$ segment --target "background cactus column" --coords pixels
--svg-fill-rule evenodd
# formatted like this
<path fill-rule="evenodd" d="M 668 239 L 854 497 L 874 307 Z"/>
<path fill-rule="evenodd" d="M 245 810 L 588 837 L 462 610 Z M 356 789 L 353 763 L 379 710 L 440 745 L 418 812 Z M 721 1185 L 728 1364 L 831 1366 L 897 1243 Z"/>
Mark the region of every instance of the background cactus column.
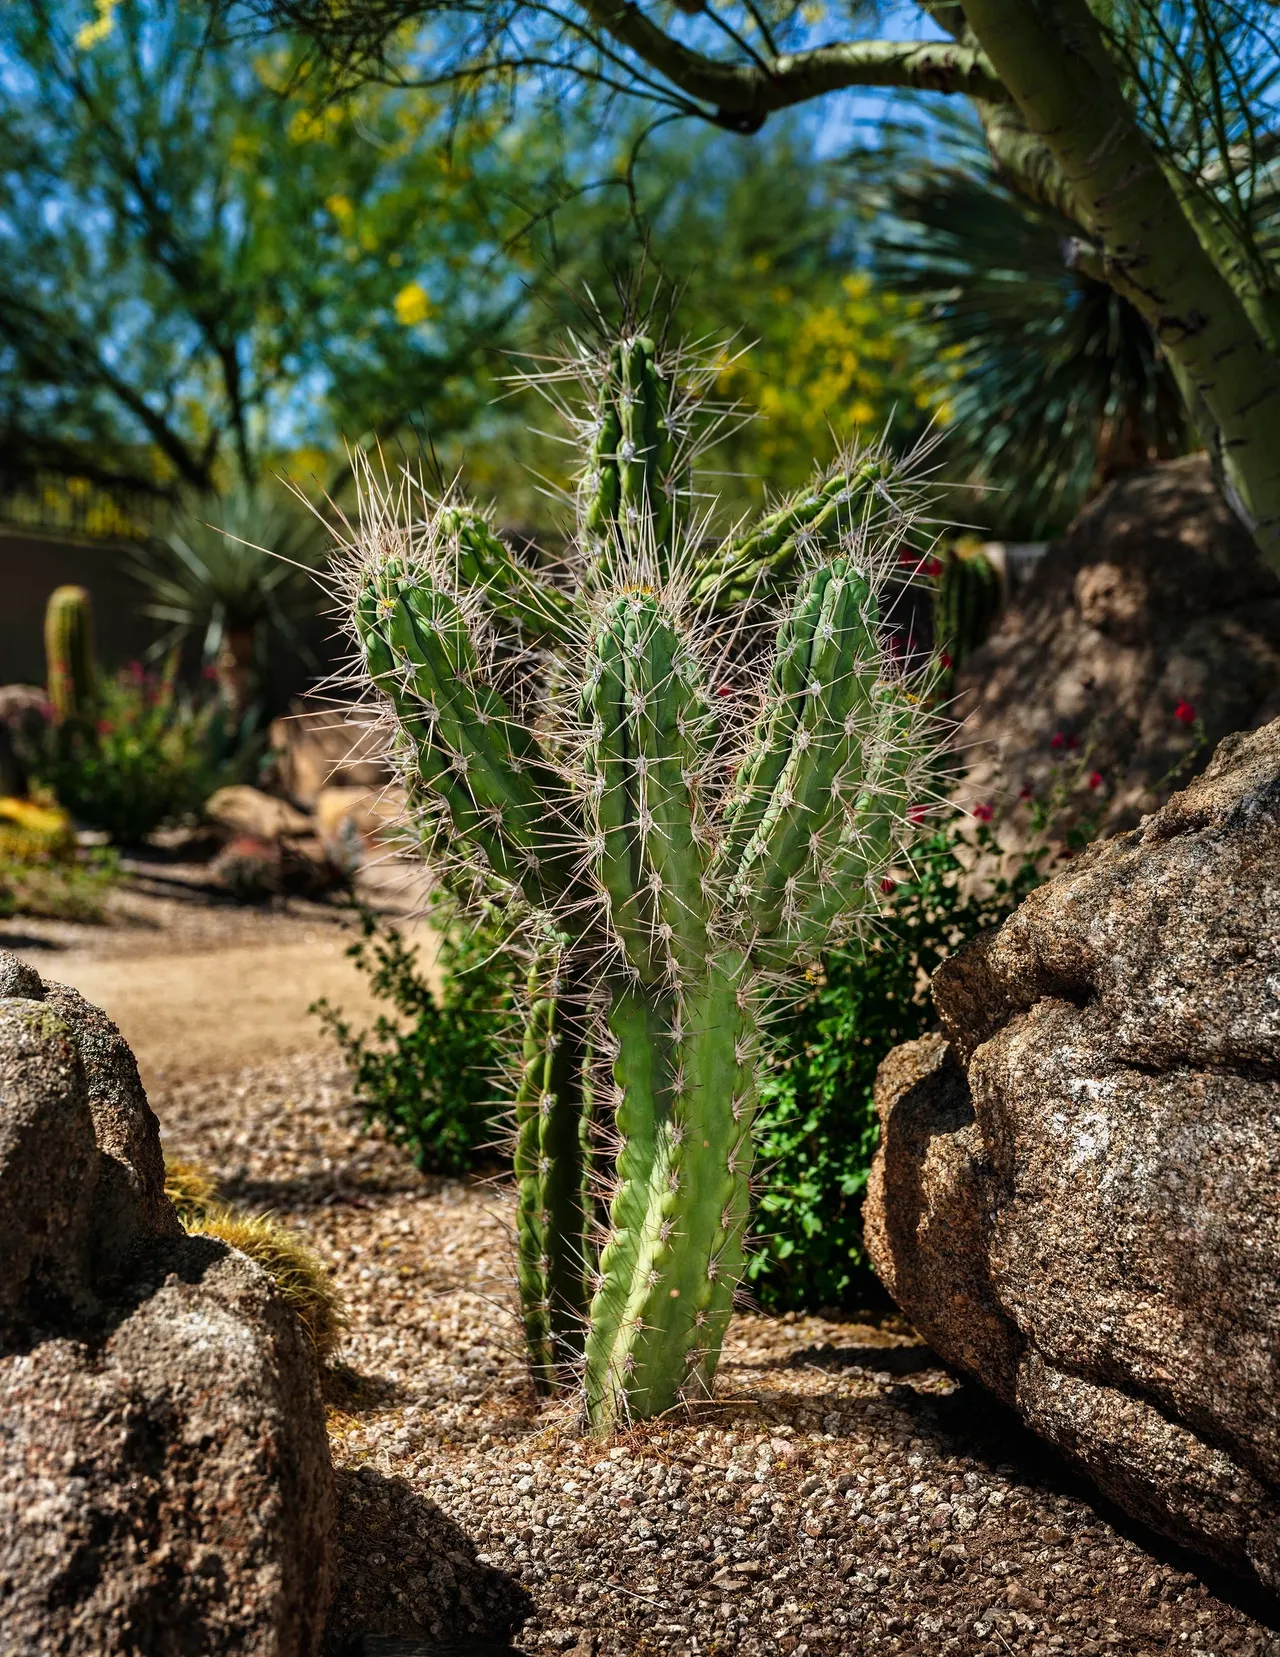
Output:
<path fill-rule="evenodd" d="M 89 720 L 96 696 L 96 669 L 94 655 L 92 606 L 89 592 L 81 586 L 65 585 L 54 590 L 47 603 L 44 629 L 48 693 L 57 724 L 72 722 L 83 724 Z"/>
<path fill-rule="evenodd" d="M 547 950 L 531 966 L 527 985 L 528 1005 L 523 1035 L 522 1072 L 516 1096 L 514 1171 L 517 1187 L 517 1253 L 519 1294 L 531 1370 L 537 1391 L 548 1394 L 571 1379 L 581 1348 L 590 1293 L 590 1129 L 592 1114 L 592 1054 L 575 996 L 560 976 L 564 964 L 558 950 Z"/>

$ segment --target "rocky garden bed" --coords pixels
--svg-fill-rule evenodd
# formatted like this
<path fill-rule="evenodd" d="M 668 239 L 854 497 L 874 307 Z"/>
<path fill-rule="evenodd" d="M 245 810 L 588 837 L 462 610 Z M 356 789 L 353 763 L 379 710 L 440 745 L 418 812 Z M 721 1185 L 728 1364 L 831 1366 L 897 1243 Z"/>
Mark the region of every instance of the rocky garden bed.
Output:
<path fill-rule="evenodd" d="M 898 1318 L 742 1317 L 732 1326 L 716 1406 L 650 1424 L 610 1443 L 581 1436 L 570 1404 L 536 1412 L 513 1318 L 507 1196 L 493 1187 L 422 1177 L 399 1151 L 361 1129 L 340 1069 L 302 1058 L 182 1083 L 156 1097 L 167 1154 L 202 1161 L 237 1203 L 275 1209 L 326 1258 L 347 1298 L 350 1325 L 325 1387 L 339 1498 L 337 1588 L 327 1636 L 331 1653 L 378 1649 L 360 1637 L 514 1640 L 521 1650 L 626 1657 L 645 1652 L 885 1653 L 1280 1653 L 1274 1604 L 1125 1520 L 986 1394 L 949 1373 Z"/>

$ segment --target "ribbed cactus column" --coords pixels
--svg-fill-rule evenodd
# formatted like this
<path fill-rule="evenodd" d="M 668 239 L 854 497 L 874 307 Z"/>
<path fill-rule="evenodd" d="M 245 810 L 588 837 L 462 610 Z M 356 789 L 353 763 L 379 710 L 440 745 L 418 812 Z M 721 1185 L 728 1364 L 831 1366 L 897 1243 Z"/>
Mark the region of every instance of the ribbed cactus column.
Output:
<path fill-rule="evenodd" d="M 48 693 L 56 722 L 85 721 L 89 717 L 96 693 L 96 671 L 94 655 L 91 597 L 85 587 L 66 585 L 54 590 L 47 603 L 44 629 Z"/>
<path fill-rule="evenodd" d="M 690 442 L 675 376 L 647 335 L 619 339 L 597 361 L 579 434 L 586 445 L 574 556 L 564 577 L 522 564 L 483 517 L 452 495 L 392 535 L 381 498 L 348 566 L 352 621 L 367 679 L 387 711 L 420 837 L 455 890 L 500 906 L 533 960 L 514 1111 L 519 1295 L 535 1384 L 547 1393 L 580 1369 L 587 1418 L 603 1431 L 709 1390 L 745 1259 L 764 987 L 856 929 L 879 902 L 879 887 L 927 797 L 931 756 L 930 683 L 910 678 L 886 645 L 880 597 L 924 540 L 900 471 L 883 454 L 850 457 L 698 565 L 688 515 Z M 593 1139 L 614 1146 L 612 1177 L 599 1182 Z M 761 638 L 761 592 L 778 610 L 772 643 Z M 593 1221 L 608 1214 L 597 1253 Z"/>
<path fill-rule="evenodd" d="M 590 1132 L 593 1084 L 592 1054 L 582 1027 L 584 1009 L 576 1006 L 572 988 L 561 980 L 560 952 L 551 949 L 540 955 L 528 974 L 528 1004 L 522 1046 L 523 1069 L 516 1099 L 514 1170 L 517 1185 L 518 1279 L 529 1361 L 537 1390 L 547 1395 L 572 1379 L 583 1336 L 590 1293 Z"/>

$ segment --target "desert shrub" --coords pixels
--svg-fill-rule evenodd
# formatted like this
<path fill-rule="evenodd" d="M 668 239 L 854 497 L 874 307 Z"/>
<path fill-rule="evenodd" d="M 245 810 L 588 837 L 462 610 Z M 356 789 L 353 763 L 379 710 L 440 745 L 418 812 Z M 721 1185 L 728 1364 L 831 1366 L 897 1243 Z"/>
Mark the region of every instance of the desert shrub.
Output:
<path fill-rule="evenodd" d="M 337 1042 L 353 1072 L 355 1093 L 370 1122 L 377 1122 L 409 1150 L 421 1170 L 451 1174 L 466 1172 L 491 1154 L 502 1106 L 497 1099 L 503 1035 L 514 1006 L 514 971 L 507 956 L 494 953 L 497 940 L 482 931 L 453 929 L 448 904 L 439 897 L 431 911 L 442 936 L 437 964 L 441 988 L 435 994 L 418 968 L 418 950 L 406 945 L 401 933 L 366 911 L 361 916 L 361 936 L 346 951 L 369 980 L 374 997 L 390 1003 L 393 1015 L 381 1014 L 370 1030 L 358 1034 L 338 1010 L 322 1000 L 312 1007 Z"/>
<path fill-rule="evenodd" d="M 158 826 L 196 814 L 213 790 L 237 777 L 236 734 L 230 731 L 222 705 L 214 693 L 192 693 L 178 684 L 174 660 L 160 673 L 148 673 L 137 663 L 100 683 L 91 720 L 51 723 L 42 734 L 37 750 L 26 757 L 31 774 L 79 821 L 125 844 L 137 843 Z"/>
<path fill-rule="evenodd" d="M 920 1037 L 936 1022 L 928 984 L 937 965 L 966 941 L 1003 920 L 1039 881 L 1048 850 L 1040 845 L 1023 854 L 1014 874 L 978 885 L 964 878 L 974 852 L 995 854 L 994 837 L 984 821 L 970 834 L 959 817 L 924 841 L 913 852 L 913 873 L 886 894 L 885 913 L 868 941 L 830 954 L 800 995 L 775 1004 L 770 1042 L 773 1064 L 762 1084 L 756 1135 L 756 1163 L 761 1191 L 755 1223 L 756 1248 L 747 1271 L 752 1294 L 768 1310 L 848 1304 L 873 1286 L 862 1247 L 862 1202 L 878 1131 L 872 1098 L 876 1067 L 896 1044 Z"/>
<path fill-rule="evenodd" d="M 106 848 L 86 849 L 79 847 L 68 815 L 49 798 L 18 799 L 0 797 L 0 918 L 20 914 L 41 918 L 96 922 L 104 918 L 104 898 L 118 877 L 118 859 Z"/>

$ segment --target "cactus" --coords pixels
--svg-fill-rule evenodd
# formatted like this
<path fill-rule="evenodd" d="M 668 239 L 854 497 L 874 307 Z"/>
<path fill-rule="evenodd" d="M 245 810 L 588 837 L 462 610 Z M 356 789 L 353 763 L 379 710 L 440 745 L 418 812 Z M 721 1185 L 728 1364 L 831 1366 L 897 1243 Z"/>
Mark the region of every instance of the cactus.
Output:
<path fill-rule="evenodd" d="M 743 1267 L 749 1216 L 753 1126 L 766 989 L 875 916 L 884 869 L 901 853 L 929 790 L 937 739 L 928 683 L 913 681 L 887 645 L 881 601 L 919 524 L 909 480 L 884 454 L 850 454 L 810 489 L 731 537 L 701 567 L 688 478 L 698 441 L 696 384 L 643 337 L 628 336 L 583 364 L 588 396 L 576 428 L 584 452 L 573 559 L 561 580 L 522 566 L 482 515 L 455 495 L 404 511 L 410 483 L 389 490 L 365 470 L 361 524 L 338 561 L 362 678 L 383 711 L 422 846 L 455 892 L 504 909 L 531 958 L 526 1021 L 515 1086 L 518 1281 L 534 1379 L 544 1392 L 580 1375 L 588 1419 L 602 1431 L 709 1391 Z M 777 610 L 769 649 L 757 623 L 766 598 Z"/>
<path fill-rule="evenodd" d="M 934 598 L 934 634 L 936 648 L 947 655 L 953 668 L 959 668 L 988 637 L 1000 612 L 1003 600 L 1003 588 L 999 570 L 980 549 L 963 553 L 951 548 L 943 557 Z"/>
<path fill-rule="evenodd" d="M 86 722 L 90 716 L 96 693 L 96 676 L 93 645 L 92 607 L 89 593 L 82 586 L 64 585 L 54 590 L 47 603 L 45 619 L 45 640 L 48 694 L 57 724 Z"/>

